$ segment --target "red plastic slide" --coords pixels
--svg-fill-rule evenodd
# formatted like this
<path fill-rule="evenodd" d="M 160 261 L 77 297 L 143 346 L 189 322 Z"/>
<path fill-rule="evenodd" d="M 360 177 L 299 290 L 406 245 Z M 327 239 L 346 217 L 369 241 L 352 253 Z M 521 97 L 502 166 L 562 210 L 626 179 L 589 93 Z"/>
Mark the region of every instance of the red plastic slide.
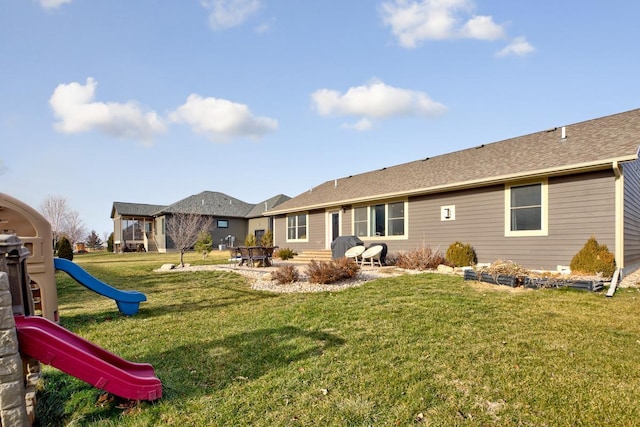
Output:
<path fill-rule="evenodd" d="M 162 385 L 159 379 L 155 377 L 154 369 L 150 364 L 129 362 L 76 335 L 53 322 L 39 316 L 14 316 L 16 325 L 20 352 L 45 364 L 50 365 L 66 373 L 82 380 L 96 387 L 123 398 L 135 400 L 156 400 L 162 396 Z"/>

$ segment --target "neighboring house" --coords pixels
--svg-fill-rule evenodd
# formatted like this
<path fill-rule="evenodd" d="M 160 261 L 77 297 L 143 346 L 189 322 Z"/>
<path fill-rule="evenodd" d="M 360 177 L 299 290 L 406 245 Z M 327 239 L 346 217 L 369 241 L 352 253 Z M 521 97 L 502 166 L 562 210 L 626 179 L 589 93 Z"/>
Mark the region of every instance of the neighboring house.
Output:
<path fill-rule="evenodd" d="M 406 251 L 424 247 L 445 251 L 452 242 L 459 241 L 473 245 L 480 262 L 492 262 L 499 259 L 511 260 L 526 268 L 550 270 L 569 265 L 572 258 L 592 235 L 614 253 L 618 267 L 629 269 L 640 266 L 640 164 L 638 160 L 638 148 L 640 144 L 640 109 L 539 132 L 430 158 L 328 181 L 264 213 L 274 218 L 274 244 L 296 250 L 329 249 L 332 240 L 338 235 L 356 235 L 365 243 L 385 242 L 390 251 Z"/>
<path fill-rule="evenodd" d="M 150 250 L 157 251 L 154 236 L 156 226 L 154 214 L 166 206 L 160 205 L 140 204 L 136 203 L 114 202 L 112 207 L 111 216 L 114 222 L 114 230 L 113 234 L 114 244 L 114 252 L 120 252 L 137 249 L 138 245 L 143 244 L 146 250 Z"/>
<path fill-rule="evenodd" d="M 248 230 L 247 234 L 254 234 L 258 243 L 267 231 L 273 231 L 273 217 L 264 216 L 264 212 L 269 210 L 290 199 L 290 197 L 280 194 L 269 199 L 261 203 L 256 204 L 250 212 L 245 216 L 248 220 Z"/>
<path fill-rule="evenodd" d="M 188 197 L 168 206 L 117 202 L 113 203 L 111 217 L 114 221 L 114 251 L 118 252 L 129 251 L 134 251 L 143 246 L 146 251 L 155 251 L 164 252 L 176 250 L 171 240 L 166 233 L 166 223 L 172 215 L 180 213 L 196 214 L 211 217 L 213 221 L 210 231 L 215 248 L 219 245 L 242 244 L 249 232 L 262 236 L 266 230 L 271 230 L 271 221 L 261 215 L 266 207 L 273 208 L 279 203 L 290 198 L 281 194 L 256 205 L 247 203 L 219 192 L 205 191 Z"/>

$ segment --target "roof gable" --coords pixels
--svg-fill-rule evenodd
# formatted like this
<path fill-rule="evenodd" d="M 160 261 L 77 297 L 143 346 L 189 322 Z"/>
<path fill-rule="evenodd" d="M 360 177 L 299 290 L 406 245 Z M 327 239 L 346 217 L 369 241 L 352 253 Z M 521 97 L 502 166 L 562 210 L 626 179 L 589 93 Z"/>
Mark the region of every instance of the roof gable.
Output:
<path fill-rule="evenodd" d="M 159 215 L 166 213 L 183 213 L 205 215 L 231 217 L 240 217 L 244 218 L 251 210 L 255 206 L 219 192 L 203 191 L 203 192 L 190 196 L 164 208 L 159 210 L 154 214 Z"/>
<path fill-rule="evenodd" d="M 154 216 L 155 212 L 164 208 L 164 205 L 158 205 L 122 202 L 113 202 L 111 214 L 111 218 L 115 218 L 117 215 L 124 216 L 136 216 L 141 217 L 143 216 L 150 217 Z"/>
<path fill-rule="evenodd" d="M 562 138 L 563 128 L 556 128 L 442 155 L 329 181 L 322 184 L 283 203 L 268 213 L 273 214 L 390 197 L 449 190 L 458 187 L 508 181 L 528 176 L 558 173 L 610 164 L 614 161 L 636 160 L 640 141 L 640 108 L 626 112 L 565 126 L 566 137 Z"/>
<path fill-rule="evenodd" d="M 257 218 L 263 216 L 263 213 L 269 210 L 274 208 L 282 203 L 291 199 L 292 198 L 283 194 L 280 194 L 257 204 L 253 208 L 247 215 L 247 218 Z"/>

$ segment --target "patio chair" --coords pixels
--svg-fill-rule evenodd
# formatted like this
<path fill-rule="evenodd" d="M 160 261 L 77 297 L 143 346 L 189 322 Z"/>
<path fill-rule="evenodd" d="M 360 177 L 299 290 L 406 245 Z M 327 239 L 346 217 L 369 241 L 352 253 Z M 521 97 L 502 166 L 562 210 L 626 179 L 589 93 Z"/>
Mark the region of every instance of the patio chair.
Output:
<path fill-rule="evenodd" d="M 357 245 L 359 246 L 354 246 L 348 249 L 345 253 L 345 257 L 348 259 L 353 259 L 358 264 L 361 260 L 361 256 L 365 251 L 365 247 L 361 245 Z"/>
<path fill-rule="evenodd" d="M 235 247 L 229 247 L 229 265 L 232 266 L 236 266 L 241 262 L 242 258 L 241 253 L 239 248 Z"/>
<path fill-rule="evenodd" d="M 374 266 L 376 262 L 381 268 L 382 264 L 380 259 L 383 248 L 381 245 L 376 245 L 367 249 L 362 253 L 361 258 L 362 259 L 361 264 L 363 266 L 369 263 L 369 265 Z"/>
<path fill-rule="evenodd" d="M 249 250 L 250 264 L 253 268 L 255 262 L 259 266 L 261 265 L 265 267 L 270 265 L 267 248 L 257 246 L 259 247 L 252 247 L 248 248 Z"/>

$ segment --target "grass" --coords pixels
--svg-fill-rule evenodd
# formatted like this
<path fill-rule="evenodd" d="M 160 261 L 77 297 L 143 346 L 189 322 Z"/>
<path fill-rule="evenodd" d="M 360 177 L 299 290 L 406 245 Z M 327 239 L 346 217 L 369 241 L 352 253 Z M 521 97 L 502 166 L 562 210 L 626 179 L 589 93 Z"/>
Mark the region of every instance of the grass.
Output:
<path fill-rule="evenodd" d="M 273 294 L 251 290 L 245 278 L 233 273 L 216 271 L 157 273 L 152 270 L 167 262 L 177 262 L 177 255 L 139 254 L 78 256 L 74 261 L 102 280 L 119 288 L 140 290 L 149 297 L 135 317 L 120 317 L 114 302 L 90 292 L 62 274 L 57 277 L 62 326 L 129 360 L 152 363 L 164 386 L 164 397 L 155 403 L 128 404 L 47 366 L 38 405 L 39 425 L 154 426 L 284 426 L 501 425 L 562 426 L 633 425 L 640 417 L 640 372 L 637 368 L 637 354 L 640 349 L 639 312 L 640 292 L 636 289 L 619 289 L 613 298 L 581 291 L 559 290 L 517 291 L 436 274 L 423 274 L 381 279 L 345 291 L 310 294 Z M 203 262 L 192 253 L 187 262 Z M 204 262 L 225 262 L 221 258 Z"/>

